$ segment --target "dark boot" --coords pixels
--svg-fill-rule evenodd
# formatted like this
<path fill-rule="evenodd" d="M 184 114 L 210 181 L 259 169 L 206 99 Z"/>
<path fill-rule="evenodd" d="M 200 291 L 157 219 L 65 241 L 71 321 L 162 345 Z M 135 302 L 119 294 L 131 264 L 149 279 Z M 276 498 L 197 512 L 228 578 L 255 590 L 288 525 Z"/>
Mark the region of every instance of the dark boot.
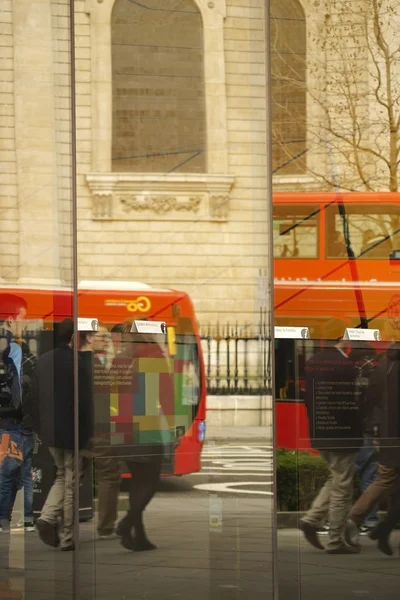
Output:
<path fill-rule="evenodd" d="M 384 522 L 380 522 L 369 534 L 370 539 L 378 542 L 378 547 L 381 552 L 389 556 L 393 556 L 393 550 L 389 543 L 390 530 L 386 527 Z"/>
<path fill-rule="evenodd" d="M 135 531 L 133 539 L 133 550 L 138 552 L 155 550 L 157 548 L 148 538 L 144 527 L 142 515 L 140 517 L 134 525 L 134 529 Z"/>

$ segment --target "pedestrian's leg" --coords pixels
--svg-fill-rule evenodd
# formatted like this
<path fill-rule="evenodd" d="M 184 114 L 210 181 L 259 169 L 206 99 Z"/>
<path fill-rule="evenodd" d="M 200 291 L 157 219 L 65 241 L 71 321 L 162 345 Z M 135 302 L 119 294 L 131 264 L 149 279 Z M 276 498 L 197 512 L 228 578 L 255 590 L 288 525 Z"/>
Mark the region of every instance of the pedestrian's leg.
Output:
<path fill-rule="evenodd" d="M 364 446 L 360 451 L 363 461 L 360 467 L 359 473 L 360 481 L 360 487 L 362 493 L 377 479 L 378 466 L 377 453 L 372 444 L 372 440 L 366 437 L 364 441 Z M 369 528 L 375 527 L 379 520 L 377 513 L 377 506 L 376 504 L 367 515 L 364 521 L 364 525 Z"/>
<path fill-rule="evenodd" d="M 106 456 L 100 456 L 94 458 L 95 470 L 95 476 L 97 484 L 98 496 L 98 518 L 97 529 L 100 536 L 108 536 L 113 533 L 117 517 L 118 505 L 118 499 L 120 487 L 120 464 L 118 460 L 114 458 Z"/>
<path fill-rule="evenodd" d="M 321 456 L 329 466 L 330 474 L 327 480 L 315 499 L 314 500 L 310 508 L 302 520 L 303 522 L 307 523 L 313 527 L 317 528 L 324 524 L 327 518 L 329 510 L 331 489 L 332 485 L 332 473 L 330 465 L 331 461 L 331 452 L 321 452 Z"/>
<path fill-rule="evenodd" d="M 54 526 L 56 526 L 60 517 L 61 517 L 63 509 L 65 482 L 65 452 L 63 449 L 53 448 L 48 448 L 53 458 L 57 470 L 55 480 L 49 492 L 44 505 L 42 509 L 40 519 Z"/>
<path fill-rule="evenodd" d="M 21 476 L 22 461 L 16 459 L 9 456 L 6 456 L 3 460 L 0 469 L 0 524 L 3 531 L 8 531 L 10 528 L 10 524 L 12 512 L 18 487 L 18 483 Z"/>
<path fill-rule="evenodd" d="M 151 470 L 150 461 L 146 462 L 135 462 L 130 460 L 126 462 L 132 477 L 131 479 L 129 495 L 130 499 L 130 507 L 124 519 L 119 524 L 118 529 L 122 537 L 121 542 L 124 547 L 130 550 L 141 551 L 156 549 L 155 545 L 148 540 L 144 529 L 142 513 L 150 495 L 147 483 L 147 469 Z M 132 529 L 135 528 L 135 536 L 132 538 Z"/>
<path fill-rule="evenodd" d="M 156 549 L 156 547 L 148 538 L 145 529 L 143 519 L 143 514 L 146 507 L 150 502 L 154 496 L 158 488 L 161 472 L 162 456 L 153 456 L 149 462 L 144 465 L 147 468 L 143 469 L 141 481 L 141 494 L 137 500 L 139 503 L 133 519 L 133 525 L 135 530 L 134 547 L 135 551 L 143 551 Z"/>
<path fill-rule="evenodd" d="M 24 451 L 22 473 L 22 484 L 24 492 L 24 522 L 25 526 L 33 526 L 34 521 L 33 510 L 33 492 L 32 469 L 32 464 L 34 444 L 34 434 L 24 434 Z"/>
<path fill-rule="evenodd" d="M 23 460 L 22 433 L 18 430 L 5 432 L 2 432 L 2 449 L 3 455 L 0 467 L 0 520 L 3 531 L 9 530 L 11 518 L 17 491 L 21 476 L 21 472 Z"/>
<path fill-rule="evenodd" d="M 334 551 L 344 546 L 344 534 L 347 517 L 351 506 L 353 490 L 354 466 L 356 453 L 347 454 L 334 451 L 330 466 L 332 474 L 332 482 L 330 503 L 329 516 L 329 539 L 326 550 L 330 551 Z"/>
<path fill-rule="evenodd" d="M 65 484 L 64 495 L 63 518 L 62 528 L 60 534 L 61 549 L 72 549 L 74 546 L 73 533 L 74 535 L 74 523 L 75 493 L 74 485 L 75 479 L 75 463 L 73 454 L 69 451 L 65 451 Z M 79 457 L 79 478 L 82 479 L 83 475 L 83 461 L 82 457 Z"/>
<path fill-rule="evenodd" d="M 389 542 L 390 534 L 396 526 L 400 519 L 400 469 L 396 469 L 397 475 L 398 475 L 396 480 L 393 484 L 392 490 L 388 499 L 388 510 L 385 519 L 377 524 L 370 534 L 370 539 L 378 541 L 378 548 L 385 554 L 389 556 L 393 556 L 393 550 Z"/>
<path fill-rule="evenodd" d="M 377 506 L 380 501 L 387 497 L 388 497 L 397 478 L 396 470 L 390 467 L 378 463 L 378 476 L 361 496 L 350 511 L 349 518 L 357 527 L 361 526 L 364 520 L 374 506 Z"/>
<path fill-rule="evenodd" d="M 64 503 L 65 483 L 65 450 L 56 448 L 48 448 L 51 454 L 57 469 L 55 480 L 50 490 L 36 525 L 41 539 L 44 543 L 53 547 L 57 547 L 60 542 L 58 531 L 58 520 L 62 515 Z"/>

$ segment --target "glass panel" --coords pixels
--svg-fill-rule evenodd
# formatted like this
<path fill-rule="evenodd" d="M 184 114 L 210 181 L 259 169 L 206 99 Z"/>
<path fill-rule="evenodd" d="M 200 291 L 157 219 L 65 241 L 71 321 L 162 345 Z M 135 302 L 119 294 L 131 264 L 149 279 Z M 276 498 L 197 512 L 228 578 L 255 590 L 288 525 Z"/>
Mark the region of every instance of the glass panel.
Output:
<path fill-rule="evenodd" d="M 266 146 L 265 13 L 262 3 L 206 2 L 195 0 L 115 0 L 87 5 L 77 3 L 77 83 L 91 81 L 88 87 L 77 85 L 77 106 L 83 106 L 90 90 L 89 120 L 77 120 L 79 318 L 87 321 L 79 336 L 81 430 L 91 435 L 82 451 L 93 480 L 94 518 L 80 523 L 79 569 L 81 592 L 97 599 L 179 597 L 240 599 L 272 597 L 272 428 L 269 288 L 268 279 L 267 203 L 268 182 Z M 301 252 L 317 229 L 316 219 L 306 228 L 298 226 Z M 84 427 L 84 406 L 92 405 L 92 424 Z M 296 224 L 303 214 L 295 212 L 281 223 Z M 97 319 L 97 332 L 88 326 Z"/>
<path fill-rule="evenodd" d="M 49 541 L 56 547 L 58 538 L 58 521 L 62 511 L 64 483 L 68 479 L 65 456 L 70 458 L 68 474 L 72 474 L 74 378 L 71 343 L 74 325 L 72 306 L 72 186 L 71 179 L 72 153 L 70 27 L 69 0 L 34 3 L 23 0 L 19 2 L 2 2 L 0 14 L 2 49 L 0 99 L 1 151 L 0 194 L 1 198 L 0 349 L 0 597 L 17 599 L 34 598 L 51 599 L 57 596 L 72 600 L 74 582 L 73 553 L 49 547 Z M 62 548 L 71 543 L 73 520 L 73 489 L 69 486 L 70 522 L 60 533 Z M 55 480 L 56 462 L 59 468 L 56 488 L 48 495 Z M 66 412 L 72 414 L 69 420 L 63 418 Z M 63 349 L 54 349 L 62 341 Z"/>
<path fill-rule="evenodd" d="M 286 120 L 296 122 L 287 136 L 287 143 L 303 129 L 306 142 L 299 170 L 288 172 L 290 163 L 274 170 L 274 265 L 275 383 L 277 510 L 278 540 L 277 564 L 279 600 L 370 597 L 390 600 L 397 595 L 397 568 L 389 559 L 399 547 L 400 433 L 398 390 L 399 383 L 400 299 L 398 291 L 400 212 L 398 138 L 400 121 L 392 118 L 398 111 L 398 78 L 393 69 L 400 53 L 395 38 L 392 3 L 388 0 L 355 2 L 336 0 L 308 5 L 297 1 L 280 3 L 271 0 L 272 33 L 270 42 L 273 76 L 279 89 L 272 88 L 273 100 L 278 106 L 273 114 L 274 143 L 285 149 L 285 140 L 276 134 L 283 129 L 284 109 L 291 111 Z M 300 99 L 302 91 L 306 100 L 303 113 Z M 301 335 L 308 328 L 309 339 Z"/>

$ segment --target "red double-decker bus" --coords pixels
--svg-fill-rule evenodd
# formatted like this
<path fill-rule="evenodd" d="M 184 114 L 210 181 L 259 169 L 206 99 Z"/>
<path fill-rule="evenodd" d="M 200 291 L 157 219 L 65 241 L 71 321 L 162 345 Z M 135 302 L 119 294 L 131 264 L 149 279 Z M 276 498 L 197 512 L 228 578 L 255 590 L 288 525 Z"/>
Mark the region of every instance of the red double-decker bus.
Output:
<path fill-rule="evenodd" d="M 274 197 L 274 305 L 275 325 L 307 327 L 316 346 L 327 340 L 340 338 L 348 327 L 366 327 L 380 330 L 382 339 L 388 341 L 400 338 L 400 261 L 396 250 L 400 249 L 400 193 L 276 193 Z M 279 447 L 299 448 L 299 440 L 307 439 L 307 424 L 304 406 L 302 402 L 303 366 L 313 351 L 313 344 L 308 341 L 296 343 L 296 356 L 294 356 L 294 343 L 287 340 L 276 340 L 276 355 L 277 443 Z"/>
<path fill-rule="evenodd" d="M 140 375 L 143 384 L 141 392 L 145 397 L 153 389 L 159 390 L 165 398 L 163 415 L 175 450 L 167 456 L 163 469 L 163 475 L 182 475 L 199 471 L 201 467 L 201 453 L 205 436 L 206 394 L 205 372 L 197 321 L 191 300 L 187 293 L 168 289 L 157 289 L 145 284 L 133 282 L 81 282 L 78 292 L 78 317 L 82 319 L 95 320 L 106 330 L 111 331 L 116 325 L 137 320 L 160 321 L 166 324 L 166 336 L 170 366 L 168 372 L 163 373 L 165 360 L 151 358 L 143 360 L 143 371 Z M 27 302 L 27 313 L 29 341 L 33 353 L 47 349 L 46 345 L 52 344 L 52 334 L 60 321 L 73 315 L 73 295 L 70 289 L 44 289 L 18 288 L 2 285 L 2 293 L 12 293 L 21 297 Z M 117 429 L 132 423 L 133 415 L 119 414 L 118 402 L 110 403 L 110 421 Z M 145 412 L 135 419 L 140 422 L 144 438 L 147 429 L 151 427 L 152 417 Z"/>

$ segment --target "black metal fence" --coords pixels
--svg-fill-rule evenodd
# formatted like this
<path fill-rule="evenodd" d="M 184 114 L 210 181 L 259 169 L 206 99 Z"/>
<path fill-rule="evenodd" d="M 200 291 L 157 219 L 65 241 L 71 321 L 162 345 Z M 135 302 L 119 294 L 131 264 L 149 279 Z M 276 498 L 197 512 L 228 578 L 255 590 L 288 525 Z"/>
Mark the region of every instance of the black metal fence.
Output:
<path fill-rule="evenodd" d="M 243 325 L 223 325 L 219 324 L 206 326 L 201 332 L 201 337 L 206 371 L 207 393 L 213 395 L 256 395 L 267 394 L 271 392 L 271 383 L 270 328 L 264 314 L 259 324 L 255 326 Z"/>

